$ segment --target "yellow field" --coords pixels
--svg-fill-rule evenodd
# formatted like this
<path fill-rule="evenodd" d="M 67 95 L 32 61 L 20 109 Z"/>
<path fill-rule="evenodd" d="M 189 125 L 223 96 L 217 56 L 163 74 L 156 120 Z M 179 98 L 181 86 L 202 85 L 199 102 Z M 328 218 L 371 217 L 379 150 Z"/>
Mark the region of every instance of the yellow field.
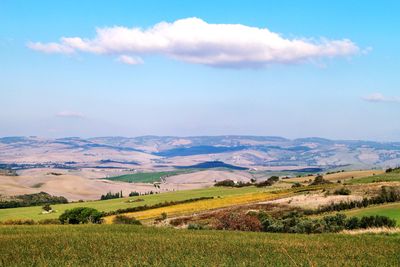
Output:
<path fill-rule="evenodd" d="M 180 204 L 172 206 L 160 208 L 137 212 L 125 213 L 123 215 L 134 217 L 141 220 L 153 219 L 160 216 L 164 212 L 168 214 L 168 216 L 176 216 L 188 214 L 192 214 L 198 212 L 242 204 L 252 203 L 256 202 L 272 200 L 292 195 L 293 191 L 288 191 L 287 190 L 277 193 L 267 192 L 263 192 L 247 194 L 236 196 L 229 196 L 207 200 L 204 200 L 191 203 Z M 115 215 L 111 216 L 104 217 L 105 224 L 111 224 L 113 219 Z"/>
<path fill-rule="evenodd" d="M 362 170 L 360 171 L 351 171 L 341 172 L 330 174 L 324 175 L 324 179 L 332 181 L 343 180 L 347 180 L 353 178 L 359 178 L 377 175 L 384 173 L 384 171 L 382 170 Z M 288 182 L 302 182 L 307 181 L 310 179 L 314 179 L 315 176 L 309 176 L 305 177 L 302 177 L 286 179 L 283 181 Z"/>

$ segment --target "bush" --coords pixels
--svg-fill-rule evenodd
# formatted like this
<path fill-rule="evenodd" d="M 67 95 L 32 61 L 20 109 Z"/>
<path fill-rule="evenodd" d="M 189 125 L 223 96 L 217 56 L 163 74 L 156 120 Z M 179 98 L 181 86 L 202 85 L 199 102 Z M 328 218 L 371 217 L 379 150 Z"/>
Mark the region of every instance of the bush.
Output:
<path fill-rule="evenodd" d="M 44 220 L 40 220 L 39 219 L 38 224 L 44 225 L 55 224 L 60 224 L 60 220 L 58 219 L 42 219 Z"/>
<path fill-rule="evenodd" d="M 7 225 L 34 225 L 35 223 L 35 221 L 31 219 L 18 219 L 16 220 L 8 220 L 3 222 L 2 224 Z"/>
<path fill-rule="evenodd" d="M 273 183 L 278 182 L 279 181 L 279 177 L 277 176 L 271 176 L 271 177 L 267 179 L 269 181 Z"/>
<path fill-rule="evenodd" d="M 51 204 L 46 204 L 41 208 L 45 211 L 48 212 L 52 210 L 51 206 L 49 205 Z"/>
<path fill-rule="evenodd" d="M 261 182 L 260 182 L 256 184 L 256 187 L 261 187 L 272 186 L 273 184 L 274 183 L 268 180 L 266 180 Z"/>
<path fill-rule="evenodd" d="M 105 200 L 112 199 L 121 198 L 123 197 L 122 192 L 123 191 L 115 193 L 108 192 L 107 194 L 103 195 L 102 194 L 100 200 Z"/>
<path fill-rule="evenodd" d="M 191 219 L 191 217 L 177 217 L 179 218 L 171 219 L 169 223 L 171 223 L 169 224 L 173 226 L 177 227 L 175 226 L 180 226 L 184 224 L 187 224 Z"/>
<path fill-rule="evenodd" d="M 338 232 L 345 229 L 346 223 L 346 215 L 338 213 L 338 214 L 331 216 L 324 216 L 322 219 L 322 221 L 325 225 L 325 232 Z"/>
<path fill-rule="evenodd" d="M 135 191 L 134 191 L 129 193 L 129 197 L 138 196 L 141 194 Z"/>
<path fill-rule="evenodd" d="M 235 182 L 233 180 L 227 179 L 226 180 L 220 181 L 215 183 L 214 186 L 218 186 L 233 187 L 235 186 Z"/>
<path fill-rule="evenodd" d="M 313 182 L 309 184 L 312 185 L 320 185 L 327 184 L 331 184 L 333 183 L 329 181 L 324 179 L 322 175 L 319 175 L 315 177 Z"/>
<path fill-rule="evenodd" d="M 296 182 L 290 187 L 295 188 L 302 187 L 301 183 L 297 182 Z"/>
<path fill-rule="evenodd" d="M 190 230 L 203 230 L 206 228 L 202 225 L 198 224 L 189 224 L 187 229 Z"/>
<path fill-rule="evenodd" d="M 360 219 L 356 217 L 352 217 L 347 220 L 345 228 L 349 230 L 357 229 L 360 228 Z"/>
<path fill-rule="evenodd" d="M 124 215 L 116 215 L 118 216 L 114 217 L 113 222 L 115 224 L 127 224 L 138 225 L 142 225 L 140 221 L 133 217 L 129 217 Z"/>
<path fill-rule="evenodd" d="M 25 207 L 32 206 L 36 206 L 46 204 L 59 204 L 68 203 L 68 201 L 65 197 L 59 196 L 53 196 L 45 192 L 39 192 L 41 193 L 28 194 L 22 195 L 18 195 L 11 198 L 13 199 L 6 201 L 0 201 L 0 209 L 7 208 Z"/>
<path fill-rule="evenodd" d="M 226 230 L 249 231 L 261 231 L 262 227 L 258 217 L 247 214 L 238 212 L 234 213 L 228 211 L 220 213 L 217 217 L 218 221 L 216 224 L 215 228 L 219 230 Z"/>
<path fill-rule="evenodd" d="M 381 227 L 395 227 L 396 225 L 396 220 L 392 219 L 388 218 L 390 217 L 376 215 L 374 216 L 366 216 L 362 217 L 359 223 L 359 227 L 362 228 Z"/>
<path fill-rule="evenodd" d="M 347 188 L 343 187 L 342 188 L 335 190 L 334 193 L 336 195 L 349 195 L 351 194 L 351 190 Z"/>
<path fill-rule="evenodd" d="M 386 169 L 385 173 L 386 172 L 387 173 L 396 172 L 396 173 L 400 172 L 400 167 L 396 167 L 394 168 L 390 168 Z"/>
<path fill-rule="evenodd" d="M 168 216 L 167 217 L 167 213 L 164 212 L 160 214 L 160 216 L 155 219 L 155 222 L 160 222 L 166 220 Z"/>
<path fill-rule="evenodd" d="M 77 207 L 66 211 L 58 217 L 62 225 L 63 224 L 77 224 L 94 223 L 98 224 L 102 222 L 102 213 L 97 210 L 93 208 L 83 207 Z"/>
<path fill-rule="evenodd" d="M 277 176 L 272 176 L 267 179 L 267 180 L 260 182 L 255 185 L 258 187 L 262 187 L 271 186 L 275 183 L 279 181 L 279 177 Z"/>
<path fill-rule="evenodd" d="M 338 214 L 324 217 L 320 219 L 310 219 L 296 212 L 292 212 L 280 218 L 274 218 L 264 212 L 260 212 L 258 217 L 262 226 L 262 230 L 266 232 L 291 233 L 321 233 L 338 232 L 344 230 L 350 230 L 362 228 L 379 227 L 395 227 L 396 221 L 384 216 L 374 216 L 362 217 L 361 219 L 354 217 L 347 218 L 344 214 Z"/>

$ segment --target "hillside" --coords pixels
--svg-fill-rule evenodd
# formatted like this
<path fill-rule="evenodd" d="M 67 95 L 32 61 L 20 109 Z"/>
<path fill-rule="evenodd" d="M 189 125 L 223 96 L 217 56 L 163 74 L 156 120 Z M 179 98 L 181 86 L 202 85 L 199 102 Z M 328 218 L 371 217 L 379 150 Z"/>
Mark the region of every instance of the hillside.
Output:
<path fill-rule="evenodd" d="M 244 136 L 222 136 L 174 137 L 144 136 L 131 138 L 123 137 L 102 137 L 85 139 L 76 137 L 55 139 L 50 139 L 35 137 L 6 137 L 0 138 L 0 167 L 19 169 L 43 167 L 54 167 L 67 169 L 90 168 L 122 170 L 126 169 L 153 170 L 178 166 L 190 166 L 211 161 L 219 161 L 232 165 L 248 168 L 284 170 L 317 167 L 325 169 L 341 168 L 354 169 L 395 166 L 400 164 L 400 143 L 390 142 L 353 141 L 331 140 L 319 138 L 304 138 L 292 140 L 278 137 Z"/>

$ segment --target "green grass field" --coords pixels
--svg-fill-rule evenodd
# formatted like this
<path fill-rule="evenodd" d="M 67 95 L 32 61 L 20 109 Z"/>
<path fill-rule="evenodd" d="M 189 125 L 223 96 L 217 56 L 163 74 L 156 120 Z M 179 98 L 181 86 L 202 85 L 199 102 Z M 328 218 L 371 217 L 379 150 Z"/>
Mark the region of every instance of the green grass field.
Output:
<path fill-rule="evenodd" d="M 362 184 L 380 182 L 400 182 L 400 173 L 398 172 L 393 172 L 391 173 L 385 173 L 377 175 L 360 178 L 351 179 L 346 181 L 346 183 L 353 184 Z"/>
<path fill-rule="evenodd" d="M 283 234 L 218 231 L 199 231 L 181 230 L 123 225 L 84 225 L 70 226 L 0 226 L 0 266 L 400 266 L 400 235 L 366 235 L 322 234 L 317 235 Z"/>
<path fill-rule="evenodd" d="M 139 183 L 150 183 L 159 182 L 161 178 L 162 177 L 166 177 L 175 175 L 179 174 L 188 173 L 191 171 L 180 170 L 175 171 L 155 172 L 129 174 L 111 177 L 105 178 L 104 179 L 115 181 L 130 182 L 130 183 L 134 182 Z"/>
<path fill-rule="evenodd" d="M 400 203 L 391 203 L 389 204 L 379 205 L 365 208 L 352 210 L 345 212 L 344 213 L 349 216 L 356 216 L 358 217 L 376 215 L 386 216 L 388 217 L 396 220 L 397 221 L 397 225 L 400 226 Z"/>
<path fill-rule="evenodd" d="M 56 213 L 42 214 L 41 206 L 16 208 L 4 209 L 0 209 L 0 221 L 3 221 L 11 219 L 29 219 L 38 220 L 50 218 L 58 218 L 59 215 L 67 209 L 70 209 L 76 207 L 91 207 L 99 210 L 100 211 L 111 211 L 123 208 L 125 208 L 146 205 L 153 205 L 157 203 L 168 201 L 176 201 L 201 197 L 211 197 L 238 196 L 243 194 L 276 190 L 274 187 L 264 188 L 249 187 L 237 188 L 233 188 L 211 187 L 213 188 L 191 190 L 179 191 L 165 193 L 153 195 L 140 196 L 127 198 L 121 198 L 108 200 L 98 201 L 81 202 L 65 204 L 52 205 L 53 209 L 59 211 Z M 137 202 L 129 202 L 127 201 L 137 199 L 141 198 L 145 201 Z"/>

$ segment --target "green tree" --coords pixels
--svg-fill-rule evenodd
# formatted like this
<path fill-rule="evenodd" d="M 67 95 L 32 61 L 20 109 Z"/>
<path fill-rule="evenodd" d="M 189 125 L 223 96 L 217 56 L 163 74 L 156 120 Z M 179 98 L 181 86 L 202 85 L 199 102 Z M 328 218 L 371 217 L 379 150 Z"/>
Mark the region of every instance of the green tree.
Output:
<path fill-rule="evenodd" d="M 77 207 L 69 210 L 67 210 L 62 214 L 60 215 L 59 219 L 62 224 L 77 224 L 94 223 L 98 224 L 102 222 L 101 216 L 102 218 L 102 213 L 97 210 L 93 208 L 83 207 Z"/>
<path fill-rule="evenodd" d="M 51 204 L 46 204 L 41 208 L 45 211 L 48 212 L 52 210 L 51 206 L 49 205 Z"/>

